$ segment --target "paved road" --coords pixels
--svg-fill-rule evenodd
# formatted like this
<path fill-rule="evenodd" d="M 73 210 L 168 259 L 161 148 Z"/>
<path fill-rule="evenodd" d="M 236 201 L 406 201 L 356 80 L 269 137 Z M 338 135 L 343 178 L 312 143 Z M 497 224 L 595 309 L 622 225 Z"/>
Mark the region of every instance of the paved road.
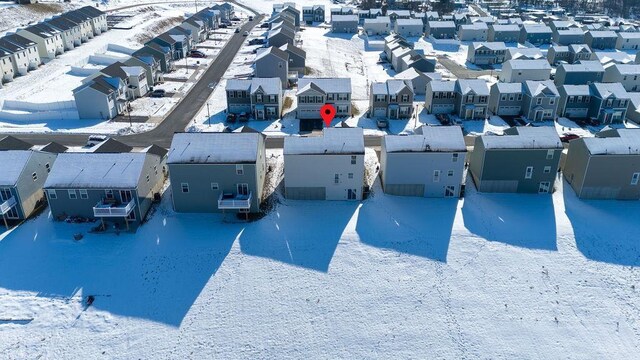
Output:
<path fill-rule="evenodd" d="M 173 133 L 183 131 L 187 125 L 205 103 L 213 90 L 209 88 L 209 83 L 218 83 L 229 66 L 246 39 L 242 34 L 245 31 L 249 31 L 263 19 L 261 15 L 246 23 L 240 28 L 240 33 L 233 34 L 211 65 L 191 90 L 164 120 L 152 130 L 144 133 L 113 137 L 133 147 L 144 147 L 154 144 L 169 148 Z M 59 134 L 0 134 L 0 135 L 12 135 L 35 145 L 42 145 L 54 141 L 69 146 L 83 146 L 87 140 L 87 134 Z"/>
<path fill-rule="evenodd" d="M 438 62 L 444 66 L 448 70 L 459 79 L 474 79 L 482 75 L 493 75 L 497 72 L 490 70 L 475 70 L 467 68 L 459 64 L 446 56 L 442 55 L 437 57 Z"/>

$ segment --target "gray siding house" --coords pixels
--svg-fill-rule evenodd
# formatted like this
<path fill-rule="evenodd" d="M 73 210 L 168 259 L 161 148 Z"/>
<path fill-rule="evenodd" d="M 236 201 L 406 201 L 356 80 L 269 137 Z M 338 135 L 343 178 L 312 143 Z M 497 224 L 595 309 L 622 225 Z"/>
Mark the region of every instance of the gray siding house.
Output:
<path fill-rule="evenodd" d="M 303 76 L 305 72 L 306 60 L 306 52 L 300 48 L 289 44 L 284 45 L 279 48 L 289 55 L 289 72 L 296 72 L 298 76 Z"/>
<path fill-rule="evenodd" d="M 427 23 L 425 35 L 430 36 L 436 39 L 454 39 L 456 34 L 456 24 L 452 21 L 428 21 Z"/>
<path fill-rule="evenodd" d="M 499 64 L 504 63 L 507 50 L 505 43 L 501 42 L 473 42 L 468 48 L 467 61 L 476 65 Z"/>
<path fill-rule="evenodd" d="M 489 136 L 485 135 L 476 137 L 474 149 L 470 157 L 469 170 L 479 192 L 528 193 L 552 193 L 563 147 L 555 129 L 551 127 L 517 127 L 505 130 L 503 136 Z"/>
<path fill-rule="evenodd" d="M 414 95 L 411 83 L 407 81 L 390 79 L 383 83 L 372 83 L 370 95 L 370 117 L 395 119 L 406 118 L 410 118 L 413 113 L 413 105 Z"/>
<path fill-rule="evenodd" d="M 266 173 L 266 159 L 263 135 L 257 132 L 234 132 L 232 133 L 176 133 L 173 138 L 167 161 L 169 169 L 174 211 L 178 212 L 201 213 L 235 212 L 240 213 L 258 213 L 264 197 L 264 185 Z"/>
<path fill-rule="evenodd" d="M 258 120 L 273 119 L 280 118 L 282 113 L 283 99 L 282 85 L 279 78 L 255 78 L 251 79 L 232 79 L 228 80 L 225 87 L 228 113 L 237 114 L 245 113 Z"/>
<path fill-rule="evenodd" d="M 570 64 L 587 60 L 591 60 L 593 56 L 593 53 L 589 47 L 585 44 L 570 44 L 568 47 L 571 54 L 569 61 Z"/>
<path fill-rule="evenodd" d="M 419 134 L 406 136 L 388 135 L 383 137 L 381 145 L 380 166 L 380 174 L 384 192 L 391 195 L 427 197 L 459 197 L 464 174 L 466 148 L 461 128 L 457 126 L 441 126 L 435 127 L 423 126 L 418 130 Z"/>
<path fill-rule="evenodd" d="M 568 153 L 563 169 L 564 177 L 574 190 L 579 198 L 586 199 L 640 200 L 640 129 L 614 129 L 598 133 L 596 137 L 576 139 L 570 142 Z"/>
<path fill-rule="evenodd" d="M 259 78 L 279 78 L 281 83 L 282 88 L 287 88 L 289 83 L 289 54 L 281 49 L 272 46 L 258 53 L 254 61 L 255 71 L 255 76 Z"/>
<path fill-rule="evenodd" d="M 542 24 L 524 24 L 521 28 L 520 33 L 520 37 L 519 42 L 523 44 L 527 42 L 534 45 L 550 44 L 552 37 L 552 32 L 550 28 L 546 25 Z"/>
<path fill-rule="evenodd" d="M 459 118 L 468 120 L 477 119 L 482 120 L 488 117 L 487 109 L 489 101 L 490 93 L 486 80 L 474 79 L 458 79 L 455 84 L 455 91 L 456 95 L 455 104 L 455 112 Z"/>
<path fill-rule="evenodd" d="M 520 34 L 520 26 L 513 24 L 500 25 L 494 24 L 488 27 L 488 33 L 487 40 L 491 42 L 499 42 L 512 43 L 518 42 Z"/>
<path fill-rule="evenodd" d="M 521 82 L 529 80 L 538 81 L 549 80 L 551 72 L 551 67 L 546 59 L 541 59 L 539 60 L 508 60 L 503 64 L 502 73 L 500 76 L 500 80 L 504 82 Z"/>
<path fill-rule="evenodd" d="M 391 29 L 391 21 L 389 17 L 385 16 L 377 16 L 379 17 L 368 19 L 370 18 L 364 19 L 363 29 L 366 34 L 370 36 L 377 35 L 386 35 L 390 33 Z"/>
<path fill-rule="evenodd" d="M 351 78 L 310 78 L 306 77 L 300 79 L 298 83 L 298 89 L 296 94 L 297 100 L 297 117 L 301 120 L 300 124 L 301 128 L 322 128 L 320 112 L 320 108 L 326 104 L 332 104 L 336 110 L 336 117 L 347 117 L 351 115 Z"/>
<path fill-rule="evenodd" d="M 550 64 L 555 66 L 562 62 L 569 63 L 571 57 L 571 53 L 568 46 L 552 45 L 547 52 L 547 59 Z"/>
<path fill-rule="evenodd" d="M 364 163 L 364 151 L 365 153 L 363 130 L 359 128 L 324 128 L 322 136 L 302 137 L 285 137 L 284 144 L 284 168 L 285 198 L 299 200 L 346 200 L 355 201 L 362 200 L 365 168 Z"/>
<path fill-rule="evenodd" d="M 155 151 L 159 147 L 151 147 L 141 152 L 123 153 L 63 153 L 59 155 L 44 185 L 51 212 L 54 219 L 63 220 L 68 217 L 76 217 L 100 219 L 104 228 L 107 222 L 112 222 L 120 225 L 124 224 L 127 229 L 135 228 L 143 222 L 157 193 L 161 192 L 166 176 L 165 164 L 167 151 L 159 152 Z"/>
<path fill-rule="evenodd" d="M 413 91 L 415 95 L 425 95 L 427 83 L 433 80 L 441 80 L 442 78 L 441 74 L 436 72 L 427 72 L 427 73 L 417 70 L 414 68 L 410 68 L 396 75 L 393 79 L 397 79 L 406 81 L 410 81 Z"/>
<path fill-rule="evenodd" d="M 315 22 L 323 23 L 325 20 L 325 5 L 314 5 L 312 6 L 302 6 L 302 19 L 307 25 L 311 25 Z"/>
<path fill-rule="evenodd" d="M 618 38 L 617 34 L 613 31 L 607 30 L 602 30 L 600 31 L 590 31 L 586 32 L 585 37 L 585 42 L 592 50 L 599 49 L 616 49 L 616 43 Z"/>
<path fill-rule="evenodd" d="M 516 116 L 522 114 L 523 94 L 523 83 L 505 83 L 500 82 L 492 84 L 490 92 L 489 109 L 493 114 L 500 116 Z"/>
<path fill-rule="evenodd" d="M 403 36 L 410 37 L 422 36 L 424 31 L 423 32 L 424 26 L 422 20 L 418 19 L 399 19 L 395 21 L 394 29 L 395 33 L 399 34 Z"/>
<path fill-rule="evenodd" d="M 4 225 L 8 227 L 8 221 L 21 220 L 28 218 L 40 206 L 44 204 L 44 196 L 42 188 L 56 159 L 55 154 L 40 151 L 26 150 L 5 150 L 0 152 L 0 164 L 2 164 L 2 171 L 0 171 L 0 215 Z"/>
<path fill-rule="evenodd" d="M 462 25 L 460 26 L 457 33 L 458 40 L 463 41 L 487 41 L 488 25 L 482 22 L 475 22 L 477 23 Z"/>
<path fill-rule="evenodd" d="M 358 15 L 332 15 L 331 20 L 331 31 L 334 33 L 357 33 L 358 29 Z"/>
<path fill-rule="evenodd" d="M 455 112 L 456 102 L 456 94 L 455 92 L 456 82 L 452 81 L 432 80 L 426 84 L 425 103 L 424 107 L 429 114 L 452 114 Z"/>
<path fill-rule="evenodd" d="M 557 67 L 555 75 L 554 82 L 557 86 L 564 85 L 582 85 L 602 81 L 604 74 L 604 69 L 599 61 L 581 61 L 580 63 L 570 64 L 561 64 Z"/>
<path fill-rule="evenodd" d="M 557 113 L 557 109 L 560 98 L 559 92 L 554 84 L 550 79 L 545 81 L 525 81 L 523 84 L 524 93 L 523 106 L 523 115 L 528 119 L 534 121 L 553 121 L 555 118 Z"/>
<path fill-rule="evenodd" d="M 560 99 L 558 107 L 558 116 L 566 117 L 572 119 L 587 119 L 589 116 L 589 111 L 591 96 L 590 90 L 588 85 L 563 85 L 558 88 Z"/>
<path fill-rule="evenodd" d="M 632 92 L 640 91 L 640 64 L 636 64 L 632 63 L 628 64 L 619 64 L 611 63 L 604 66 L 605 70 L 603 78 L 603 82 L 610 83 L 621 83 L 626 90 Z"/>
<path fill-rule="evenodd" d="M 583 30 L 576 27 L 572 27 L 567 29 L 554 30 L 552 37 L 553 42 L 559 45 L 563 45 L 578 44 L 585 42 L 585 34 Z"/>
<path fill-rule="evenodd" d="M 589 107 L 589 117 L 594 119 L 603 124 L 621 123 L 625 119 L 628 106 L 630 102 L 630 98 L 627 92 L 620 83 L 590 83 L 591 100 Z"/>

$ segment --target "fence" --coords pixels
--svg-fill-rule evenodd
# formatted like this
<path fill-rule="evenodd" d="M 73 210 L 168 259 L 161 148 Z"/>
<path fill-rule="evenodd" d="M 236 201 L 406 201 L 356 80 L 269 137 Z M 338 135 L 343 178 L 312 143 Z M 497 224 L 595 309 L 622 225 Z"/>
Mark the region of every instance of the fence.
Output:
<path fill-rule="evenodd" d="M 63 119 L 66 120 L 75 120 L 79 119 L 74 100 L 70 100 L 45 103 L 36 103 L 24 101 L 10 100 L 5 100 L 0 103 L 0 121 L 30 122 L 37 121 L 46 121 Z"/>

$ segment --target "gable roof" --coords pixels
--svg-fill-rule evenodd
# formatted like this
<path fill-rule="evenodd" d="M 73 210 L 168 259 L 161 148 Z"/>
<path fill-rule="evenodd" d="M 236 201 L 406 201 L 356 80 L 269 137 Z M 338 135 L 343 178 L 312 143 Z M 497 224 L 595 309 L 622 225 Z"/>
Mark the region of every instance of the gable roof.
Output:
<path fill-rule="evenodd" d="M 608 154 L 613 155 L 640 155 L 640 129 L 617 129 L 607 132 L 607 135 L 618 135 L 601 137 L 599 136 L 587 138 L 581 138 L 591 155 L 604 155 Z"/>
<path fill-rule="evenodd" d="M 268 55 L 272 55 L 277 57 L 284 61 L 288 61 L 289 57 L 288 53 L 284 51 L 279 48 L 272 46 L 270 46 L 257 54 L 255 58 L 254 62 L 256 62 L 268 56 Z"/>
<path fill-rule="evenodd" d="M 132 147 L 116 140 L 112 138 L 108 138 L 102 142 L 97 144 L 90 149 L 90 152 L 95 153 L 127 153 L 132 151 L 133 149 Z"/>
<path fill-rule="evenodd" d="M 351 93 L 351 78 L 313 78 L 303 77 L 298 80 L 298 88 L 297 95 L 303 92 L 308 85 L 313 85 L 325 93 Z"/>
<path fill-rule="evenodd" d="M 565 72 L 604 72 L 604 68 L 600 62 L 596 60 L 591 60 L 587 61 L 582 61 L 578 63 L 571 64 L 567 64 L 563 63 L 558 66 L 558 69 L 563 68 Z"/>
<path fill-rule="evenodd" d="M 304 155 L 341 154 L 365 154 L 363 128 L 349 128 L 341 127 L 339 128 L 323 128 L 323 136 L 299 137 L 285 137 L 284 142 L 284 155 Z"/>
<path fill-rule="evenodd" d="M 532 96 L 536 96 L 541 94 L 550 95 L 558 97 L 559 93 L 553 81 L 549 80 L 543 81 L 534 81 L 528 80 L 524 82 L 524 87 L 528 94 Z"/>
<path fill-rule="evenodd" d="M 46 188 L 79 189 L 98 189 L 111 188 L 130 189 L 137 188 L 147 154 L 135 153 L 63 153 L 58 155 L 55 164 L 49 174 L 44 186 Z"/>
<path fill-rule="evenodd" d="M 473 42 L 472 45 L 475 51 L 482 48 L 485 48 L 491 50 L 506 50 L 507 48 L 504 42 Z"/>
<path fill-rule="evenodd" d="M 279 49 L 284 51 L 290 54 L 294 54 L 298 56 L 306 59 L 306 52 L 302 49 L 291 44 L 287 43 L 283 45 L 279 48 Z"/>
<path fill-rule="evenodd" d="M 551 67 L 548 61 L 543 59 L 523 60 L 525 59 L 512 59 L 505 62 L 505 66 L 512 68 L 510 69 L 525 70 L 536 70 L 540 69 L 551 70 Z"/>
<path fill-rule="evenodd" d="M 50 153 L 57 154 L 66 152 L 68 149 L 67 147 L 56 142 L 50 142 L 41 148 L 40 151 Z"/>
<path fill-rule="evenodd" d="M 589 85 L 594 94 L 602 99 L 608 98 L 612 95 L 618 99 L 630 99 L 627 92 L 621 83 L 592 83 Z"/>
<path fill-rule="evenodd" d="M 489 89 L 485 80 L 477 79 L 458 79 L 456 82 L 456 91 L 461 93 L 463 95 L 468 94 L 470 91 L 480 96 L 489 96 Z"/>
<path fill-rule="evenodd" d="M 465 152 L 467 151 L 462 130 L 459 126 L 425 126 L 419 127 L 417 135 L 387 135 L 383 137 L 386 153 L 411 152 Z"/>
<path fill-rule="evenodd" d="M 243 132 L 239 133 L 175 133 L 169 150 L 167 164 L 188 164 L 192 163 L 207 164 L 214 164 L 227 163 L 231 164 L 246 163 L 256 163 L 258 154 L 261 134 L 257 133 L 247 133 Z"/>
<path fill-rule="evenodd" d="M 0 162 L 2 165 L 2 171 L 0 171 L 0 186 L 16 186 L 20 176 L 33 153 L 31 150 L 8 150 L 6 151 L 0 151 Z"/>
<path fill-rule="evenodd" d="M 24 141 L 9 135 L 4 137 L 0 141 L 0 151 L 9 150 L 27 150 L 32 149 L 33 145 Z"/>
<path fill-rule="evenodd" d="M 491 136 L 485 135 L 479 136 L 486 150 L 487 149 L 562 149 L 563 147 L 555 128 L 550 126 L 532 127 L 527 126 L 525 127 L 513 127 L 505 130 L 503 136 Z"/>

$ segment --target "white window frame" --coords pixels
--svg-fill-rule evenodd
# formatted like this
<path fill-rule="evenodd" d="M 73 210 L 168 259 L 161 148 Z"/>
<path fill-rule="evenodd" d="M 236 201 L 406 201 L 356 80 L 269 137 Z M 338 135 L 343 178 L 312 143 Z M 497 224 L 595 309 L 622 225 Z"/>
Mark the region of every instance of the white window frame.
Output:
<path fill-rule="evenodd" d="M 115 194 L 114 196 L 113 190 L 107 189 L 105 191 L 105 199 L 115 199 Z"/>
<path fill-rule="evenodd" d="M 348 179 L 353 179 L 354 178 L 354 174 L 352 173 L 348 173 Z"/>
<path fill-rule="evenodd" d="M 638 185 L 640 178 L 640 172 L 635 172 L 637 173 L 633 173 L 631 181 L 631 185 Z"/>
<path fill-rule="evenodd" d="M 546 159 L 548 160 L 553 159 L 554 155 L 554 150 L 552 149 L 551 149 L 547 150 L 547 152 Z"/>
<path fill-rule="evenodd" d="M 357 163 L 357 157 L 356 155 L 352 155 L 351 158 L 351 165 L 356 165 Z"/>
<path fill-rule="evenodd" d="M 76 200 L 74 199 L 78 199 L 78 195 L 75 189 L 69 189 L 68 191 L 67 189 L 69 199 Z"/>
<path fill-rule="evenodd" d="M 340 182 L 340 175 L 336 173 L 335 175 L 334 173 L 334 184 L 339 184 Z"/>
<path fill-rule="evenodd" d="M 85 189 L 80 189 L 79 192 L 80 199 L 88 199 L 88 191 Z"/>
<path fill-rule="evenodd" d="M 55 199 L 53 200 L 57 199 L 57 194 L 55 189 L 51 189 L 47 190 L 47 192 L 50 200 L 51 199 Z"/>
<path fill-rule="evenodd" d="M 525 172 L 525 179 L 531 179 L 533 174 L 533 171 L 534 167 L 532 166 L 527 166 Z"/>
<path fill-rule="evenodd" d="M 211 185 L 211 189 L 212 191 L 216 191 L 219 190 L 219 183 L 213 182 L 209 185 Z"/>
<path fill-rule="evenodd" d="M 454 162 L 454 163 L 458 161 L 459 155 L 458 153 L 453 153 L 452 156 L 452 162 Z"/>
<path fill-rule="evenodd" d="M 448 170 L 447 176 L 449 177 L 453 177 L 454 175 L 454 170 Z"/>
<path fill-rule="evenodd" d="M 36 172 L 34 172 L 33 171 L 32 176 L 33 181 L 37 181 L 38 177 Z"/>
<path fill-rule="evenodd" d="M 243 165 L 236 165 L 236 175 L 244 175 L 244 170 Z"/>
<path fill-rule="evenodd" d="M 440 181 L 440 175 L 441 171 L 439 170 L 434 170 L 433 173 L 433 182 L 436 183 Z"/>
<path fill-rule="evenodd" d="M 545 166 L 543 170 L 544 173 L 547 174 L 551 172 L 551 166 Z"/>
<path fill-rule="evenodd" d="M 190 193 L 190 188 L 189 183 L 181 183 L 181 193 Z"/>

